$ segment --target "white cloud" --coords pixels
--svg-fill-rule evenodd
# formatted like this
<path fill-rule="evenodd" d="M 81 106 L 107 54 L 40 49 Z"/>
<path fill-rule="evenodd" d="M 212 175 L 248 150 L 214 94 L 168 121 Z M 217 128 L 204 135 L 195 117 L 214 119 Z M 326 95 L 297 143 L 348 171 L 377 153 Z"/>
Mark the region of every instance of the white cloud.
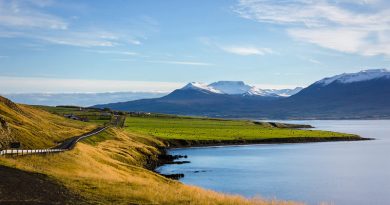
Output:
<path fill-rule="evenodd" d="M 141 45 L 142 44 L 141 41 L 132 39 L 128 40 L 129 43 L 135 45 Z"/>
<path fill-rule="evenodd" d="M 99 28 L 99 25 L 89 26 L 85 26 L 75 29 L 75 24 L 79 21 L 71 21 L 58 15 L 51 14 L 45 8 L 57 6 L 57 4 L 52 0 L 16 0 L 12 1 L 0 0 L 0 37 L 7 38 L 27 38 L 41 41 L 52 44 L 73 46 L 82 47 L 113 47 L 119 45 L 127 45 L 125 44 L 139 45 L 143 43 L 137 38 L 141 38 L 139 34 L 133 34 L 135 31 L 126 30 L 121 28 L 121 30 L 110 30 L 103 28 Z M 61 7 L 56 7 L 56 9 L 61 9 Z"/>
<path fill-rule="evenodd" d="M 216 41 L 207 37 L 202 37 L 198 39 L 202 44 L 219 49 L 232 54 L 245 56 L 254 55 L 258 55 L 273 54 L 275 53 L 272 49 L 263 47 L 260 47 L 248 44 L 242 45 L 226 45 L 214 42 Z"/>
<path fill-rule="evenodd" d="M 315 59 L 309 58 L 306 59 L 306 60 L 312 63 L 317 64 L 321 64 L 323 63 Z"/>
<path fill-rule="evenodd" d="M 137 62 L 142 62 L 160 64 L 168 64 L 177 65 L 194 66 L 213 66 L 213 64 L 204 62 L 190 61 L 183 61 L 165 60 L 149 60 L 145 61 L 139 61 Z M 110 59 L 114 61 L 131 62 L 136 62 L 138 61 L 134 59 L 124 58 L 113 58 L 115 59 Z"/>
<path fill-rule="evenodd" d="M 0 85 L 2 93 L 25 93 L 38 92 L 61 93 L 86 92 L 125 92 L 129 91 L 138 92 L 168 92 L 181 87 L 186 83 L 170 82 L 161 82 L 139 81 L 104 80 L 71 79 L 42 78 L 34 77 L 10 77 L 0 76 Z"/>
<path fill-rule="evenodd" d="M 65 45 L 83 47 L 112 47 L 116 45 L 116 43 L 110 40 L 106 40 L 92 37 L 81 38 L 83 37 L 69 36 L 68 37 L 62 36 L 38 36 L 35 38 L 40 39 L 46 41 L 50 43 L 61 45 Z"/>
<path fill-rule="evenodd" d="M 302 60 L 310 62 L 316 64 L 320 64 L 318 65 L 323 64 L 322 62 L 313 58 L 306 56 L 298 56 L 298 58 L 302 59 Z"/>
<path fill-rule="evenodd" d="M 121 58 L 115 58 L 111 59 L 112 61 L 127 62 L 136 62 L 136 60 L 135 59 Z"/>
<path fill-rule="evenodd" d="M 7 38 L 27 38 L 36 40 L 52 44 L 72 46 L 83 47 L 113 47 L 117 45 L 121 44 L 121 41 L 113 38 L 112 37 L 108 38 L 98 33 L 105 33 L 107 32 L 91 31 L 80 31 L 76 32 L 72 31 L 68 31 L 59 33 L 40 31 L 0 31 L 0 37 Z"/>
<path fill-rule="evenodd" d="M 229 46 L 225 47 L 221 47 L 221 49 L 229 53 L 246 56 L 251 55 L 261 55 L 270 54 L 274 52 L 271 49 L 267 48 L 260 48 L 249 46 Z"/>
<path fill-rule="evenodd" d="M 345 52 L 354 52 L 358 50 L 362 45 L 362 40 L 366 35 L 360 32 L 346 29 L 312 29 L 314 30 L 306 29 L 289 29 L 289 34 L 294 37 L 305 41 L 319 45 L 323 47 L 338 50 Z"/>
<path fill-rule="evenodd" d="M 169 64 L 182 65 L 199 66 L 211 66 L 214 64 L 202 62 L 188 61 L 167 61 L 163 60 L 161 61 L 147 61 L 145 62 L 154 63 L 158 63 Z"/>
<path fill-rule="evenodd" d="M 286 26 L 287 33 L 294 38 L 298 40 L 311 43 L 326 48 L 348 53 L 354 53 L 367 56 L 376 55 L 390 55 L 390 10 L 385 1 L 377 0 L 363 0 L 359 1 L 345 0 L 341 0 L 337 1 L 333 0 L 313 1 L 305 0 L 286 0 L 282 1 L 264 0 L 240 0 L 234 11 L 242 17 L 264 23 L 280 24 Z"/>
<path fill-rule="evenodd" d="M 68 28 L 68 23 L 62 19 L 56 16 L 50 14 L 35 10 L 21 4 L 17 1 L 10 1 L 0 0 L 0 25 L 9 27 L 26 28 L 35 28 L 54 29 L 58 29 L 63 30 Z"/>
<path fill-rule="evenodd" d="M 133 56 L 137 56 L 138 54 L 138 53 L 130 51 L 124 51 L 108 50 L 86 50 L 86 51 L 95 53 L 104 54 L 116 54 L 120 55 Z"/>

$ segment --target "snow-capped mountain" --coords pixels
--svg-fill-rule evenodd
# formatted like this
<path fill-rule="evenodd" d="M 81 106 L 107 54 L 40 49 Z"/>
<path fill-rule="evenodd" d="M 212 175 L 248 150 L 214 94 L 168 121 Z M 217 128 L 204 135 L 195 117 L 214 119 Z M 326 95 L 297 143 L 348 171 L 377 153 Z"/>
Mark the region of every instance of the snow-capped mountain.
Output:
<path fill-rule="evenodd" d="M 386 69 L 372 69 L 368 70 L 364 70 L 356 73 L 345 73 L 331 77 L 325 78 L 321 80 L 316 82 L 315 84 L 319 84 L 325 86 L 330 84 L 334 82 L 341 83 L 349 83 L 365 81 L 381 78 L 390 78 L 390 72 Z"/>
<path fill-rule="evenodd" d="M 275 97 L 287 97 L 295 94 L 299 92 L 303 88 L 298 87 L 293 89 L 262 89 L 255 86 L 251 86 L 246 84 L 242 81 L 218 81 L 208 85 L 204 83 L 192 82 L 180 89 L 183 90 L 192 90 L 190 89 L 201 91 L 221 94 L 236 95 L 254 96 Z"/>
<path fill-rule="evenodd" d="M 287 119 L 390 119 L 390 71 L 383 69 L 377 69 L 375 70 L 367 70 L 355 73 L 343 74 L 322 79 L 301 90 L 302 88 L 277 90 L 267 89 L 260 89 L 255 86 L 251 86 L 239 81 L 223 81 L 210 84 L 195 83 L 191 83 L 160 98 L 139 100 L 120 103 L 115 103 L 95 106 L 102 108 L 106 107 L 117 110 L 150 112 L 176 114 L 185 115 L 196 115 L 216 117 L 231 117 Z"/>

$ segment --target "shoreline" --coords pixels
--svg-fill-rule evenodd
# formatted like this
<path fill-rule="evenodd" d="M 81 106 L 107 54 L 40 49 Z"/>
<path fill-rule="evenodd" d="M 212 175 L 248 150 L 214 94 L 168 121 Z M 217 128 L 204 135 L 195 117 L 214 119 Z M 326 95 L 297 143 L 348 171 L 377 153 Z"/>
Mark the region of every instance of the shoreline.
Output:
<path fill-rule="evenodd" d="M 303 144 L 318 143 L 337 142 L 347 142 L 364 141 L 377 140 L 374 138 L 362 138 L 364 139 L 350 140 L 338 140 L 320 141 L 316 141 L 296 142 L 283 142 L 277 143 L 279 142 L 261 143 L 251 143 L 231 144 L 213 144 L 207 145 L 209 144 L 201 145 L 189 146 L 175 147 L 171 147 L 166 150 L 186 149 L 208 148 L 219 148 L 223 147 L 240 146 L 262 145 L 275 145 L 294 144 Z"/>
<path fill-rule="evenodd" d="M 197 141 L 191 140 L 183 140 L 179 139 L 175 140 L 170 140 L 166 141 L 167 145 L 165 148 L 168 149 L 192 148 L 203 147 L 219 147 L 240 145 L 269 144 L 286 144 L 309 143 L 332 142 L 362 141 L 375 140 L 375 138 L 366 138 L 355 135 L 356 136 L 344 137 L 301 137 L 279 138 L 258 139 L 252 140 L 201 140 Z"/>

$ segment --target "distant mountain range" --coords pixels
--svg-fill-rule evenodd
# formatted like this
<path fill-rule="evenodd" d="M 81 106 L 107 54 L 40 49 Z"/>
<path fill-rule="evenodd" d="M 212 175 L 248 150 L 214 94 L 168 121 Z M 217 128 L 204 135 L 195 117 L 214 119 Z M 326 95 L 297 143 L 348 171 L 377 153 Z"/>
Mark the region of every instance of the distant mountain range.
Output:
<path fill-rule="evenodd" d="M 53 106 L 64 105 L 87 106 L 92 106 L 98 104 L 104 104 L 116 102 L 124 102 L 142 99 L 146 99 L 162 97 L 170 93 L 154 92 L 103 92 L 101 93 L 0 93 L 1 95 L 6 97 L 15 102 L 24 104 L 35 105 L 44 105 Z M 238 94 L 245 95 L 257 95 L 278 97 L 289 96 L 300 91 L 303 88 L 277 90 L 271 89 L 260 89 L 253 86 L 246 85 L 242 82 L 221 81 L 209 85 L 205 85 L 201 83 L 190 83 L 184 89 L 204 89 L 213 91 L 217 93 Z"/>
<path fill-rule="evenodd" d="M 150 112 L 217 117 L 245 118 L 278 119 L 357 119 L 390 118 L 390 72 L 385 69 L 375 69 L 373 70 L 367 70 L 356 73 L 347 73 L 323 79 L 316 82 L 304 89 L 298 88 L 290 90 L 264 90 L 251 86 L 239 81 L 221 81 L 207 85 L 200 83 L 190 83 L 182 88 L 178 89 L 167 95 L 160 98 L 138 100 L 118 103 L 104 104 L 94 106 L 102 108 L 106 107 L 117 110 Z"/>
<path fill-rule="evenodd" d="M 161 97 L 166 95 L 169 93 L 149 92 L 106 92 L 102 93 L 10 93 L 0 94 L 15 102 L 20 103 L 32 105 L 46 105 L 50 106 L 65 105 L 88 106 L 92 106 L 98 104 L 127 101 L 140 99 Z"/>

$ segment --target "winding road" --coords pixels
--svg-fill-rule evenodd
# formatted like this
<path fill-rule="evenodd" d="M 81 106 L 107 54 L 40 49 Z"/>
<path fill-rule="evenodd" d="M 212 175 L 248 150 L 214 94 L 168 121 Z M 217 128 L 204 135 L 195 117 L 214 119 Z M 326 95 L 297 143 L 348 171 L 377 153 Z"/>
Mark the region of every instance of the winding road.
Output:
<path fill-rule="evenodd" d="M 58 145 L 52 148 L 46 149 L 29 149 L 31 150 L 23 149 L 17 149 L 1 150 L 0 152 L 0 156 L 3 155 L 15 155 L 17 156 L 31 154 L 39 154 L 56 153 L 61 152 L 68 151 L 74 148 L 77 143 L 78 142 L 83 139 L 100 133 L 101 132 L 105 130 L 110 126 L 123 127 L 124 121 L 126 117 L 127 116 L 114 115 L 115 120 L 114 118 L 111 122 L 110 125 L 106 125 L 102 127 L 99 127 L 89 132 L 79 136 L 75 136 L 67 139 Z"/>
<path fill-rule="evenodd" d="M 103 127 L 97 128 L 89 132 L 84 134 L 80 136 L 78 136 L 72 137 L 67 139 L 57 146 L 51 149 L 56 149 L 69 150 L 73 149 L 77 142 L 83 139 L 97 134 L 103 131 L 109 127 L 107 126 Z"/>

